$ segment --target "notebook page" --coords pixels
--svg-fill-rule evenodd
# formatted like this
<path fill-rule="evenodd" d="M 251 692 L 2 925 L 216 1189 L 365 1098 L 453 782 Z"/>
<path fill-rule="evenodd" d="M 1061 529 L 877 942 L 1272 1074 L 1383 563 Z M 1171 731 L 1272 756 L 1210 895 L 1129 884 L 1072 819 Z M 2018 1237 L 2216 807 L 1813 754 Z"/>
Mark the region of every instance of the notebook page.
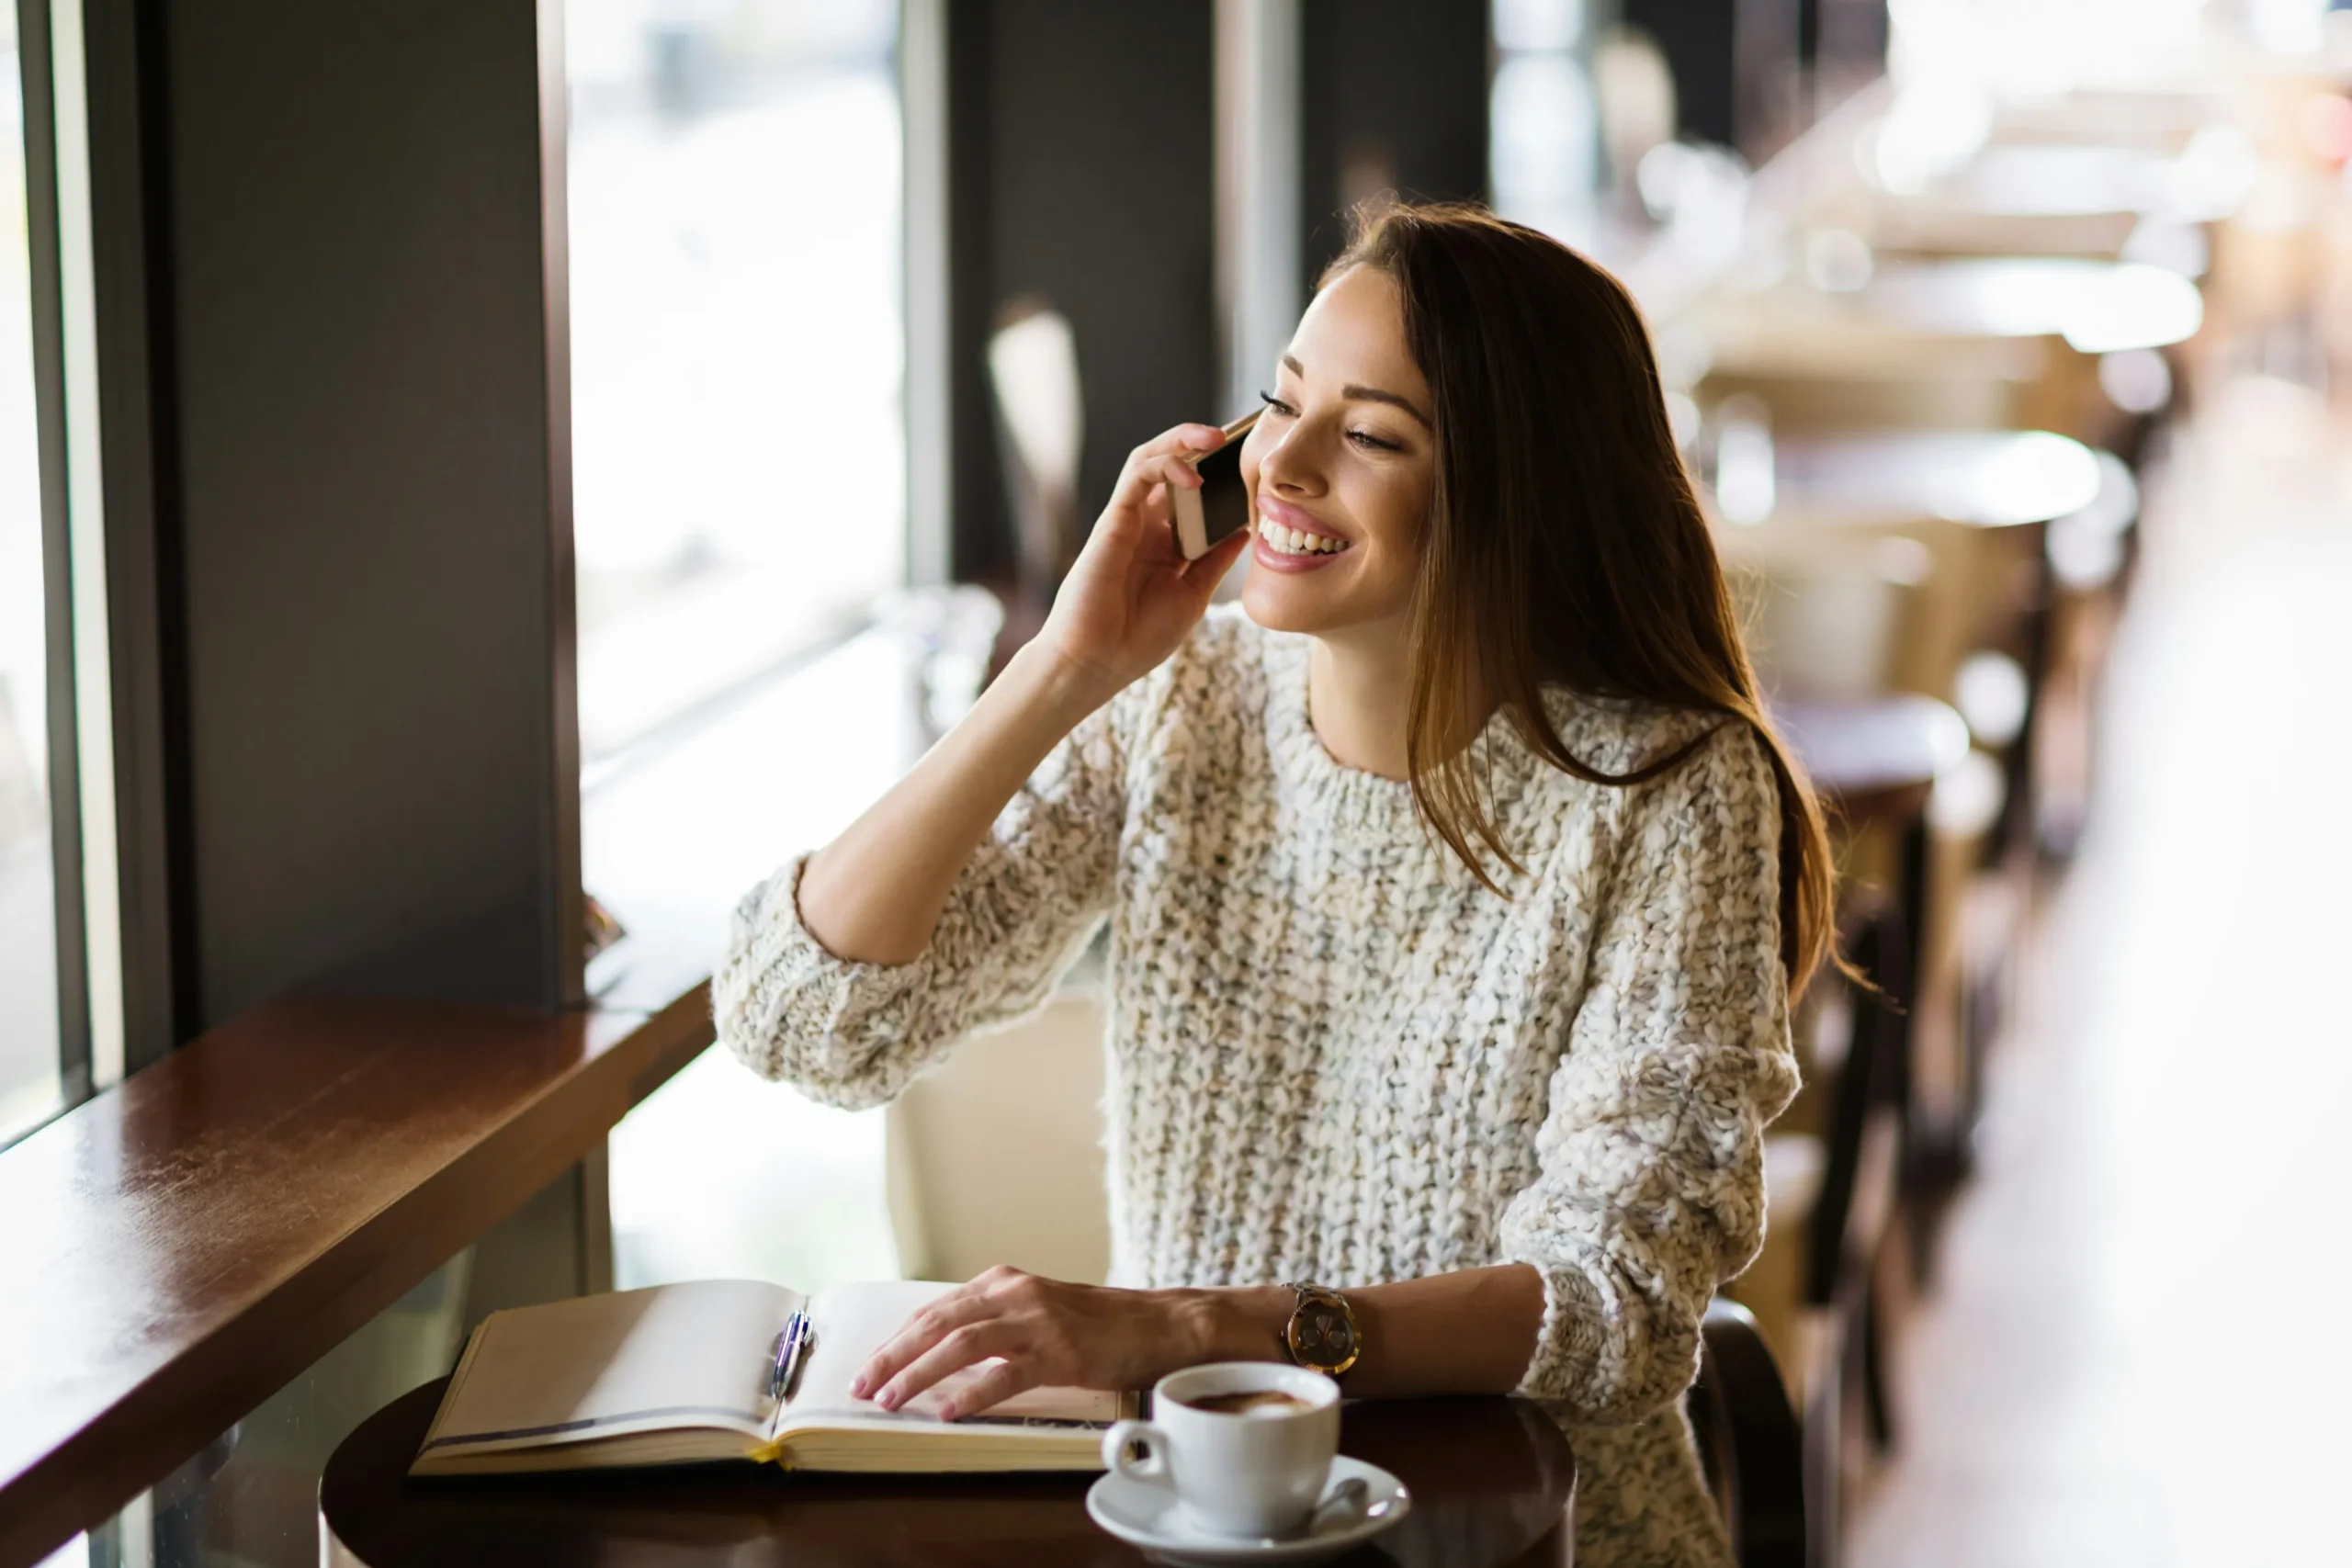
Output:
<path fill-rule="evenodd" d="M 893 1414 L 849 1393 L 850 1383 L 869 1356 L 898 1332 L 913 1312 L 956 1286 L 932 1281 L 896 1280 L 847 1284 L 821 1292 L 808 1303 L 817 1338 L 795 1382 L 789 1407 L 779 1416 L 778 1427 L 785 1430 L 797 1422 L 854 1418 L 881 1422 L 935 1421 L 938 1406 L 948 1394 L 968 1384 L 990 1361 L 951 1376 Z M 1116 1393 L 1063 1388 L 1041 1388 L 1024 1392 L 984 1412 L 975 1424 L 1035 1419 L 1107 1424 L 1119 1416 L 1119 1396 Z"/>
<path fill-rule="evenodd" d="M 458 1385 L 453 1388 L 428 1438 L 427 1449 L 488 1442 L 548 1441 L 675 1426 L 715 1425 L 763 1432 L 769 1412 L 766 1386 L 775 1337 L 802 1298 L 783 1287 L 762 1282 L 720 1280 L 682 1283 L 571 1300 L 495 1314 L 484 1323 Z"/>

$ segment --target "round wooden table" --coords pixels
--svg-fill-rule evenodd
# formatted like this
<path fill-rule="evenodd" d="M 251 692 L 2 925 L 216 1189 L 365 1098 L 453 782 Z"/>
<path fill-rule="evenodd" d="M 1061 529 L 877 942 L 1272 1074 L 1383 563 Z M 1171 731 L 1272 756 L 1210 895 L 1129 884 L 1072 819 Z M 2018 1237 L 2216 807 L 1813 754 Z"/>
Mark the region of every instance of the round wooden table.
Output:
<path fill-rule="evenodd" d="M 1082 1503 L 1093 1475 L 882 1477 L 833 1475 L 737 1465 L 589 1473 L 412 1480 L 405 1474 L 446 1386 L 442 1381 L 414 1390 L 371 1416 L 335 1450 L 321 1480 L 322 1561 L 331 1568 L 532 1568 L 559 1565 L 761 1568 L 770 1564 L 1009 1564 L 1117 1568 L 1147 1560 L 1092 1524 Z M 1572 1563 L 1575 1464 L 1564 1435 L 1534 1406 L 1518 1399 L 1464 1398 L 1352 1403 L 1342 1415 L 1342 1451 L 1389 1469 L 1411 1488 L 1414 1506 L 1404 1522 L 1340 1562 L 1350 1567 L 1448 1568 Z"/>

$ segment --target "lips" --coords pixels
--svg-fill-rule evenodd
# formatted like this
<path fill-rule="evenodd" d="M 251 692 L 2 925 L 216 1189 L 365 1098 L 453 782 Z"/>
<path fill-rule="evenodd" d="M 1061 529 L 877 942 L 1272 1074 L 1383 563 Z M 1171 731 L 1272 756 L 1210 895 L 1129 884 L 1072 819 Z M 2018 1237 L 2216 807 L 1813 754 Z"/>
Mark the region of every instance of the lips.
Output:
<path fill-rule="evenodd" d="M 1270 566 L 1290 570 L 1323 565 L 1351 548 L 1352 541 L 1297 507 L 1269 498 L 1260 499 L 1253 557 Z"/>
<path fill-rule="evenodd" d="M 1317 571 L 1329 567 L 1352 552 L 1349 547 L 1332 536 L 1318 534 L 1310 536 L 1262 518 L 1251 542 L 1251 558 L 1258 567 L 1283 574 Z"/>
<path fill-rule="evenodd" d="M 1327 556 L 1340 553 L 1349 547 L 1346 542 L 1331 536 L 1301 531 L 1261 520 L 1258 530 L 1259 537 L 1271 547 L 1286 554 L 1303 556 Z"/>
<path fill-rule="evenodd" d="M 1304 509 L 1272 498 L 1261 496 L 1256 501 L 1256 509 L 1261 528 L 1271 525 L 1318 539 L 1331 541 L 1342 547 L 1351 542 L 1344 534 L 1324 523 Z"/>

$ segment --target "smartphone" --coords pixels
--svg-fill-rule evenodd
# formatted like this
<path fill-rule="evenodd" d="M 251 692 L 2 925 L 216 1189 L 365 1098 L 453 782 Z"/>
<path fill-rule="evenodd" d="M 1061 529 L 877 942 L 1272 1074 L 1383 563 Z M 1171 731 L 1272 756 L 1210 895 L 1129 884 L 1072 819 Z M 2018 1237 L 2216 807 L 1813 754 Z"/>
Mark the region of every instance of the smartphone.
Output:
<path fill-rule="evenodd" d="M 1192 462 L 1204 481 L 1197 490 L 1170 486 L 1170 525 L 1180 552 L 1187 561 L 1199 559 L 1223 540 L 1249 525 L 1250 502 L 1240 470 L 1241 442 L 1264 411 L 1255 410 L 1223 427 L 1227 440 L 1221 446 Z"/>

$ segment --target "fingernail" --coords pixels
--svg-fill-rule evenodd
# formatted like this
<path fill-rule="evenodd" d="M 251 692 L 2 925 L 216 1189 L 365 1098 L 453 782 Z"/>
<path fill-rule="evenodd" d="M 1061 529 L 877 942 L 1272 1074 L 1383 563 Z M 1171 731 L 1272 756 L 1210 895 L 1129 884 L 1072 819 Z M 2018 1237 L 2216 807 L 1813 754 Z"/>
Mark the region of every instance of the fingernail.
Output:
<path fill-rule="evenodd" d="M 956 1407 L 951 1402 L 941 1405 L 939 1411 L 939 1418 L 944 1422 L 953 1422 L 956 1417 L 957 1412 Z"/>
<path fill-rule="evenodd" d="M 854 1397 L 864 1398 L 868 1394 L 868 1380 L 862 1374 L 854 1379 L 851 1389 Z"/>
<path fill-rule="evenodd" d="M 886 1410 L 895 1410 L 899 1401 L 899 1396 L 895 1389 L 885 1388 L 876 1398 L 875 1402 Z"/>

